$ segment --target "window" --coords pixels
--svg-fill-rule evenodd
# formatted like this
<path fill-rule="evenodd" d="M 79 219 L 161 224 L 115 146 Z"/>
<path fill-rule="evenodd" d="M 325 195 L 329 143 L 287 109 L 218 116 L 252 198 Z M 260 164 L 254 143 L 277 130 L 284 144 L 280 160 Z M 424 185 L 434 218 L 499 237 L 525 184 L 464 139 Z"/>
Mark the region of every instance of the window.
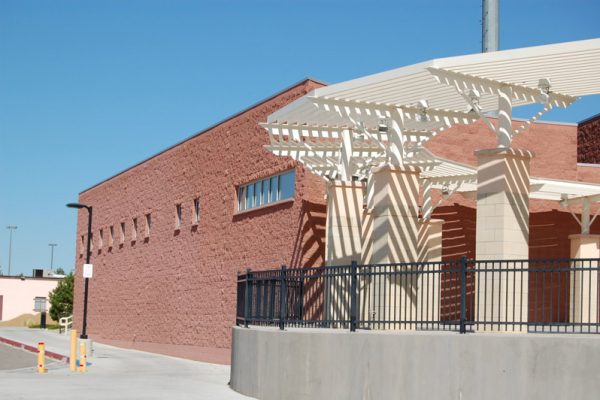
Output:
<path fill-rule="evenodd" d="M 120 224 L 120 242 L 122 245 L 125 241 L 125 224 L 126 223 L 122 222 Z"/>
<path fill-rule="evenodd" d="M 99 250 L 102 249 L 103 245 L 103 229 L 100 229 L 99 232 L 99 246 L 98 244 Z"/>
<path fill-rule="evenodd" d="M 79 254 L 82 255 L 83 255 L 85 246 L 84 235 L 81 235 L 80 240 L 80 245 Z"/>
<path fill-rule="evenodd" d="M 238 187 L 237 195 L 238 211 L 247 210 L 294 197 L 295 177 L 295 170 L 291 170 L 284 173 L 273 176 L 254 182 L 244 185 Z"/>
<path fill-rule="evenodd" d="M 293 197 L 294 195 L 295 175 L 293 170 L 293 172 L 280 175 L 279 184 L 279 188 L 278 195 L 280 199 L 285 199 Z"/>
<path fill-rule="evenodd" d="M 150 236 L 151 228 L 151 224 L 152 222 L 150 213 L 149 213 L 145 215 L 146 225 L 145 233 L 146 237 L 148 237 Z"/>
<path fill-rule="evenodd" d="M 109 247 L 112 247 L 114 243 L 114 227 L 111 225 L 109 228 L 109 244 L 108 242 Z"/>
<path fill-rule="evenodd" d="M 137 239 L 137 233 L 138 227 L 137 218 L 133 218 L 132 231 L 132 241 L 136 241 Z"/>
<path fill-rule="evenodd" d="M 194 224 L 198 224 L 200 219 L 200 202 L 199 198 L 195 198 L 197 199 L 194 199 L 194 211 L 192 223 Z"/>
<path fill-rule="evenodd" d="M 179 229 L 181 228 L 182 220 L 182 206 L 181 204 L 177 204 L 176 207 L 176 214 L 175 225 L 175 229 Z"/>

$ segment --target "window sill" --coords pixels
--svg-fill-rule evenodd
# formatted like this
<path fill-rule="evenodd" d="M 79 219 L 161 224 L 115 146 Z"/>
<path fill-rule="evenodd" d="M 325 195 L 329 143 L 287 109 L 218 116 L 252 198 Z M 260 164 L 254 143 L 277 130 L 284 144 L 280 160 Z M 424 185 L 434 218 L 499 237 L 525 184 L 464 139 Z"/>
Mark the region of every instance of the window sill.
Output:
<path fill-rule="evenodd" d="M 288 199 L 282 200 L 264 205 L 240 211 L 235 212 L 233 216 L 238 216 L 266 209 L 280 205 L 288 203 L 293 203 L 295 199 L 293 197 Z"/>

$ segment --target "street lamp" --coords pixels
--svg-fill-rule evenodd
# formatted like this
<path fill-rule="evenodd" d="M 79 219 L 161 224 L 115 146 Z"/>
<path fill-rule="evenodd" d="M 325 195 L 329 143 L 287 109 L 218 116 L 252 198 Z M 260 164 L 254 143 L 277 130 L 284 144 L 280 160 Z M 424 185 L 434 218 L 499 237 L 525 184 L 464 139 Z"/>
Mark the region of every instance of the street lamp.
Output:
<path fill-rule="evenodd" d="M 8 276 L 12 275 L 11 274 L 11 267 L 12 247 L 12 239 L 13 231 L 17 229 L 17 226 L 10 225 L 5 228 L 10 230 L 9 249 L 8 268 Z"/>
<path fill-rule="evenodd" d="M 54 247 L 55 247 L 58 245 L 54 243 L 49 243 L 51 244 L 47 244 L 51 247 L 51 261 L 50 270 L 53 271 L 53 257 Z"/>
<path fill-rule="evenodd" d="M 92 206 L 85 205 L 80 203 L 68 203 L 66 206 L 70 208 L 74 208 L 79 209 L 85 208 L 88 212 L 88 228 L 87 241 L 86 260 L 86 264 L 90 264 L 90 259 L 91 253 L 90 249 L 91 241 L 92 211 Z M 84 299 L 84 303 L 83 322 L 82 333 L 80 336 L 81 339 L 87 339 L 86 327 L 87 323 L 87 315 L 88 293 L 89 278 L 87 277 L 85 278 Z"/>

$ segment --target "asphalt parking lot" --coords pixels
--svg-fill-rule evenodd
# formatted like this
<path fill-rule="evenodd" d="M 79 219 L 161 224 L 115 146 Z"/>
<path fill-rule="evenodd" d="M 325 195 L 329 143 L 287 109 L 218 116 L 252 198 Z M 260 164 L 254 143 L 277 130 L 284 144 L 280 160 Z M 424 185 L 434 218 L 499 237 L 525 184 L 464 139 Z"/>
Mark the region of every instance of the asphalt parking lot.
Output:
<path fill-rule="evenodd" d="M 31 352 L 20 349 L 4 344 L 0 343 L 0 370 L 9 370 L 32 367 L 36 365 L 37 360 L 37 356 Z"/>

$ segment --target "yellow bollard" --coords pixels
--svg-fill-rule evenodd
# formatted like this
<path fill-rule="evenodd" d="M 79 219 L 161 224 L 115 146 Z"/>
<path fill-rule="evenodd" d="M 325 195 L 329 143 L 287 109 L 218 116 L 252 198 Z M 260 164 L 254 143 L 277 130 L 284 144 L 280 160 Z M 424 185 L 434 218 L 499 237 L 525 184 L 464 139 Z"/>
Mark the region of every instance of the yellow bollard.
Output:
<path fill-rule="evenodd" d="M 45 367 L 45 343 L 43 342 L 39 342 L 38 345 L 38 373 L 45 373 L 48 371 Z"/>
<path fill-rule="evenodd" d="M 75 330 L 71 330 L 70 345 L 70 356 L 69 360 L 70 364 L 70 371 L 75 372 L 77 368 L 76 362 L 77 354 L 77 331 Z"/>
<path fill-rule="evenodd" d="M 81 340 L 80 343 L 80 359 L 79 372 L 86 372 L 87 370 L 87 362 L 86 345 L 85 340 Z"/>

